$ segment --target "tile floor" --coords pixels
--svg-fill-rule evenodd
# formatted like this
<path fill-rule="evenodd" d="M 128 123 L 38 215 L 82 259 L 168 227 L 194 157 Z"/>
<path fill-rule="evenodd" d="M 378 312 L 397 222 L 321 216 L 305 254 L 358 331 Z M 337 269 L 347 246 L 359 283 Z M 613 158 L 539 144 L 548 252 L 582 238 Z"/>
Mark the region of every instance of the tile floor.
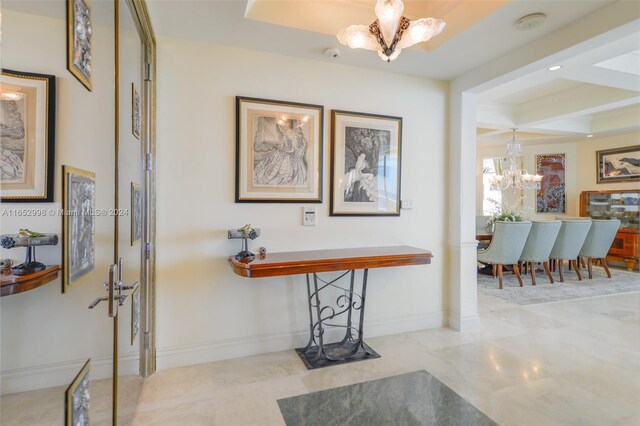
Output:
<path fill-rule="evenodd" d="M 122 424 L 147 425 L 281 425 L 284 421 L 276 401 L 283 398 L 418 370 L 425 369 L 500 425 L 640 425 L 640 292 L 526 306 L 517 306 L 489 296 L 479 295 L 482 323 L 480 331 L 461 333 L 445 328 L 367 339 L 368 343 L 381 354 L 382 358 L 312 371 L 307 371 L 293 350 L 161 371 L 137 387 L 134 380 L 128 400 L 133 405 L 121 404 Z M 58 399 L 48 398 L 53 389 L 2 397 L 1 424 L 61 424 Z M 27 410 L 35 395 L 39 399 L 38 410 Z M 94 416 L 94 425 L 108 417 L 104 411 Z"/>

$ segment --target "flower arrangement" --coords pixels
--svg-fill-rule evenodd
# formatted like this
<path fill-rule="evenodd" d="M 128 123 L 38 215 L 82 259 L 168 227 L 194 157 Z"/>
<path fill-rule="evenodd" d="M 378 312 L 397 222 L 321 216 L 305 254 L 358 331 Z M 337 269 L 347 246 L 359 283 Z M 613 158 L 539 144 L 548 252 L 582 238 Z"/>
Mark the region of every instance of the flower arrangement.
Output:
<path fill-rule="evenodd" d="M 504 204 L 494 200 L 488 200 L 495 206 L 487 213 L 491 214 L 487 224 L 491 228 L 496 221 L 505 221 L 516 222 L 525 220 L 525 215 L 523 207 L 523 199 L 520 198 L 509 204 Z"/>

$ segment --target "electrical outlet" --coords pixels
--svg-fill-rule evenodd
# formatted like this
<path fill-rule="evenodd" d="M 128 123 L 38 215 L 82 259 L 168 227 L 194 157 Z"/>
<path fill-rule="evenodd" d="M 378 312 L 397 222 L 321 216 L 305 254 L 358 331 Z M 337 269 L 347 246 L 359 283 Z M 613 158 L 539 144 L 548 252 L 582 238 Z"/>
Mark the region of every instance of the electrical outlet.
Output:
<path fill-rule="evenodd" d="M 316 208 L 315 206 L 311 207 L 303 207 L 303 225 L 306 226 L 315 226 L 317 225 Z"/>
<path fill-rule="evenodd" d="M 412 200 L 402 200 L 401 203 L 401 208 L 404 209 L 413 209 L 414 205 Z"/>

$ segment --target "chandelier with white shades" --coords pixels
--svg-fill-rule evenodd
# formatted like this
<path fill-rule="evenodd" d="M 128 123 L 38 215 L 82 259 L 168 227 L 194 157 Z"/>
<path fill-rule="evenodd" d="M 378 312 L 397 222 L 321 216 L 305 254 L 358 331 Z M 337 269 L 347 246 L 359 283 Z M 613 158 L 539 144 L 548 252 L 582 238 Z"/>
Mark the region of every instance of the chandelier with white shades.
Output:
<path fill-rule="evenodd" d="M 543 176 L 538 174 L 534 175 L 529 174 L 526 169 L 518 169 L 517 164 L 517 159 L 522 156 L 522 144 L 516 140 L 516 129 L 512 128 L 512 140 L 507 143 L 508 169 L 502 171 L 502 174 L 497 174 L 494 176 L 489 177 L 489 181 L 491 190 L 505 190 L 509 188 L 518 189 L 540 189 Z"/>
<path fill-rule="evenodd" d="M 352 25 L 340 31 L 337 35 L 339 42 L 354 49 L 361 48 L 368 50 L 377 51 L 380 58 L 387 62 L 393 61 L 398 57 L 402 50 L 418 43 L 425 42 L 440 33 L 446 25 L 443 20 L 432 18 L 424 18 L 412 21 L 403 16 L 404 6 L 402 0 L 376 0 L 375 13 L 377 20 L 370 25 Z"/>

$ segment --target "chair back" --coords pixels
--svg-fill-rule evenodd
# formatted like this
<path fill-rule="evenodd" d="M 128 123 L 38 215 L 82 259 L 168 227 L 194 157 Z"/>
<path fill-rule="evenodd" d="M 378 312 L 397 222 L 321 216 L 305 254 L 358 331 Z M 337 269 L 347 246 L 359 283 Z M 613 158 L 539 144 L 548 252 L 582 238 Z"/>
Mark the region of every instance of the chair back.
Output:
<path fill-rule="evenodd" d="M 609 250 L 621 223 L 618 219 L 606 220 L 599 220 L 593 219 L 591 227 L 579 253 L 580 256 L 595 258 L 605 258 Z"/>
<path fill-rule="evenodd" d="M 582 247 L 591 226 L 592 222 L 591 220 L 563 220 L 556 240 L 550 254 L 550 259 L 576 259 Z"/>
<path fill-rule="evenodd" d="M 556 240 L 562 224 L 558 219 L 554 221 L 533 221 L 531 230 L 529 234 L 522 253 L 519 260 L 527 262 L 544 262 L 549 260 L 549 256 Z"/>
<path fill-rule="evenodd" d="M 478 260 L 483 262 L 506 265 L 512 265 L 517 263 L 519 259 L 531 228 L 531 221 L 510 222 L 496 221 L 493 237 L 489 246 L 487 249 L 478 253 Z"/>

